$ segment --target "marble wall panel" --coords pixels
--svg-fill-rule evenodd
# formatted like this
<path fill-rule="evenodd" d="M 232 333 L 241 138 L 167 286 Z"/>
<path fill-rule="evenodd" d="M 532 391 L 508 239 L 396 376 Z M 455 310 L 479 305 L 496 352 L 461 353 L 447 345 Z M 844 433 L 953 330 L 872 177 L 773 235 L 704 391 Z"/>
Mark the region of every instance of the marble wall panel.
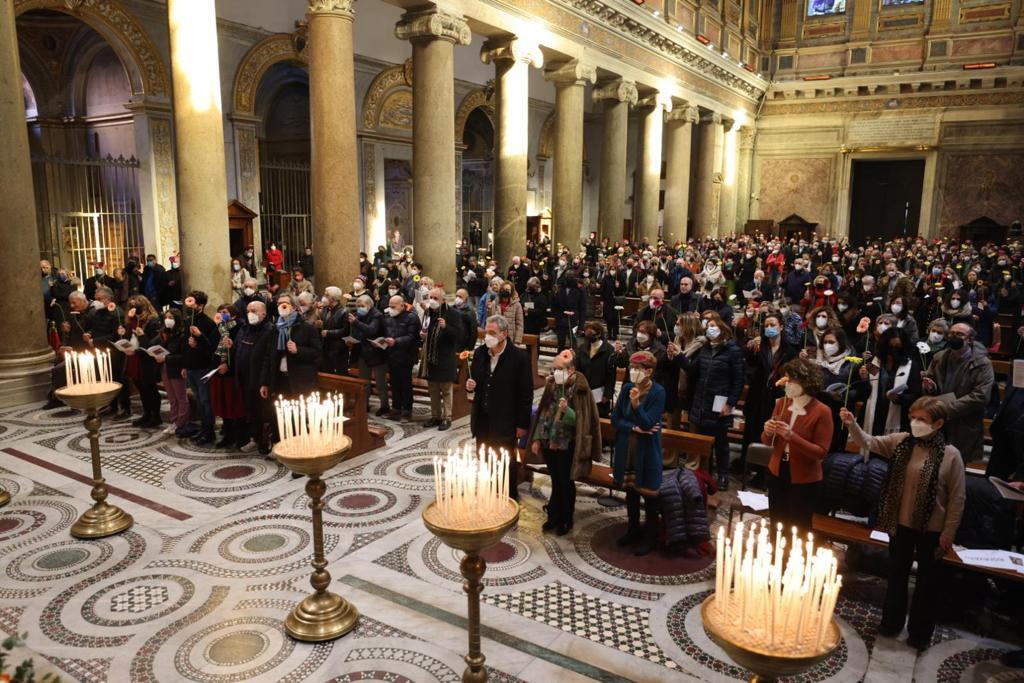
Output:
<path fill-rule="evenodd" d="M 1024 193 L 1020 192 L 1024 184 L 1024 151 L 1004 153 L 946 154 L 944 160 L 944 169 L 938 190 L 940 199 L 939 228 L 942 234 L 954 234 L 958 227 L 982 216 L 986 216 L 1004 225 L 1024 217 Z"/>
<path fill-rule="evenodd" d="M 757 215 L 750 218 L 781 220 L 794 212 L 808 221 L 820 223 L 819 230 L 827 230 L 833 202 L 831 192 L 833 169 L 833 157 L 814 157 L 810 158 L 763 158 L 759 162 L 760 192 Z"/>

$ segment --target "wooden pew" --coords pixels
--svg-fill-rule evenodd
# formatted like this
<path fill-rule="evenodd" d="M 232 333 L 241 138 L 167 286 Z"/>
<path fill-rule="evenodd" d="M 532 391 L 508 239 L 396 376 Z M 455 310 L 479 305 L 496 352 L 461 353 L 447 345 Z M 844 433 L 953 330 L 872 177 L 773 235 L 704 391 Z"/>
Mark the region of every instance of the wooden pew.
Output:
<path fill-rule="evenodd" d="M 338 392 L 345 396 L 345 414 L 348 418 L 343 431 L 352 439 L 352 446 L 345 459 L 358 456 L 371 450 L 385 446 L 384 431 L 378 427 L 369 424 L 368 419 L 367 402 L 370 391 L 371 382 L 367 380 L 322 372 L 318 374 L 320 389 L 325 392 Z"/>
<path fill-rule="evenodd" d="M 812 530 L 817 535 L 849 543 L 855 543 L 879 547 L 888 547 L 888 542 L 870 538 L 871 529 L 860 524 L 826 515 L 814 513 L 812 520 Z M 947 552 L 942 558 L 943 562 L 962 570 L 978 572 L 998 578 L 1007 579 L 1018 582 L 1024 582 L 1024 575 L 1013 571 L 965 564 L 954 552 Z"/>
<path fill-rule="evenodd" d="M 664 428 L 661 430 L 663 451 L 669 451 L 694 456 L 701 460 L 711 457 L 714 445 L 713 437 Z M 581 480 L 594 486 L 624 490 L 612 480 L 612 469 L 607 465 L 593 463 L 590 475 Z M 600 419 L 602 442 L 606 444 L 613 444 L 615 440 L 615 430 L 609 418 Z"/>

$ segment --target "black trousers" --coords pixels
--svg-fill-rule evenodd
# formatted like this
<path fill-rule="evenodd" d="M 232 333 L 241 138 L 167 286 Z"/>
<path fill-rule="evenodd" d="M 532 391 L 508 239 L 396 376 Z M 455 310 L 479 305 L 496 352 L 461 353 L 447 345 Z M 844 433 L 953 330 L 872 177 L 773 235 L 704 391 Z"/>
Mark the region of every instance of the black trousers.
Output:
<path fill-rule="evenodd" d="M 573 522 L 576 497 L 575 483 L 571 477 L 571 471 L 574 453 L 573 443 L 569 450 L 559 450 L 542 447 L 542 453 L 551 481 L 551 494 L 547 509 L 548 519 L 556 524 L 571 526 Z"/>
<path fill-rule="evenodd" d="M 571 330 L 571 322 L 569 327 L 556 327 L 556 334 L 558 349 L 560 351 L 568 348 L 571 349 L 575 348 L 576 337 Z"/>
<path fill-rule="evenodd" d="M 411 411 L 413 406 L 413 384 L 412 371 L 413 365 L 409 363 L 392 363 L 387 364 L 389 376 L 391 395 L 391 407 L 395 410 L 404 410 Z"/>
<path fill-rule="evenodd" d="M 264 428 L 268 411 L 267 407 L 270 401 L 261 397 L 259 393 L 259 385 L 241 387 L 246 414 L 245 420 L 250 439 L 260 445 L 269 445 L 264 443 Z"/>
<path fill-rule="evenodd" d="M 697 433 L 714 437 L 715 464 L 716 474 L 719 478 L 727 477 L 731 454 L 728 436 L 728 432 L 729 428 L 728 424 L 713 422 L 703 422 L 697 426 Z"/>
<path fill-rule="evenodd" d="M 791 483 L 789 462 L 784 461 L 780 463 L 778 476 L 768 473 L 769 512 L 772 526 L 781 523 L 787 532 L 793 525 L 799 529 L 802 536 L 812 529 L 812 516 L 815 509 L 820 482 L 797 484 Z"/>
<path fill-rule="evenodd" d="M 901 631 L 907 616 L 909 575 L 913 561 L 917 560 L 916 584 L 909 612 L 908 632 L 910 639 L 918 643 L 929 644 L 935 628 L 935 606 L 940 598 L 937 592 L 938 584 L 937 580 L 939 532 L 918 531 L 898 525 L 895 536 L 890 539 L 889 552 L 890 556 L 887 589 L 883 605 L 882 626 L 884 630 Z"/>
<path fill-rule="evenodd" d="M 152 415 L 159 418 L 161 401 L 157 385 L 157 376 L 143 370 L 137 383 L 144 414 Z"/>
<path fill-rule="evenodd" d="M 605 313 L 604 319 L 607 331 L 607 338 L 611 343 L 617 340 L 619 336 L 620 321 L 619 312 L 613 310 L 612 314 Z"/>

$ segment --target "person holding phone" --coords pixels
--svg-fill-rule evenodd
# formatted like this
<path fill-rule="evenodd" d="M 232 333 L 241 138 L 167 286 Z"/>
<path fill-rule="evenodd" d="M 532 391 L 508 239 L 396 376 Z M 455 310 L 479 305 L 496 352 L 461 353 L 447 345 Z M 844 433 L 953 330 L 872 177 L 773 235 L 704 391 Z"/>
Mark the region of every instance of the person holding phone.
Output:
<path fill-rule="evenodd" d="M 858 445 L 889 459 L 889 473 L 879 501 L 879 526 L 890 538 L 888 579 L 879 634 L 891 637 L 898 635 L 907 621 L 908 585 L 911 567 L 916 558 L 917 568 L 915 591 L 909 612 L 907 644 L 922 652 L 929 647 L 936 622 L 935 607 L 939 600 L 937 574 L 940 558 L 951 549 L 963 513 L 966 495 L 964 465 L 957 448 L 947 442 L 942 431 L 949 408 L 940 398 L 926 396 L 916 400 L 910 407 L 910 433 L 901 432 L 878 436 L 869 435 L 857 424 L 852 412 L 845 408 L 840 411 L 841 419 Z"/>

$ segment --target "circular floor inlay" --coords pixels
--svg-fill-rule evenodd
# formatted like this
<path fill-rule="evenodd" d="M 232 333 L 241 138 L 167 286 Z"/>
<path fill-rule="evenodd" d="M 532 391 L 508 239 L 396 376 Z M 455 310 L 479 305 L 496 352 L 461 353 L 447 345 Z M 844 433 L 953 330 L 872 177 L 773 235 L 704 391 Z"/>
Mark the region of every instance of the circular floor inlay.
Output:
<path fill-rule="evenodd" d="M 54 570 L 70 566 L 78 563 L 84 560 L 88 555 L 86 551 L 80 548 L 73 548 L 69 549 L 58 550 L 44 555 L 38 558 L 34 563 L 37 568 L 45 570 Z"/>
<path fill-rule="evenodd" d="M 632 547 L 622 547 L 617 545 L 617 539 L 625 534 L 627 526 L 625 522 L 608 525 L 596 532 L 590 541 L 591 548 L 598 558 L 617 568 L 646 575 L 669 576 L 689 574 L 703 570 L 711 564 L 714 559 L 713 549 L 707 556 L 699 557 L 690 554 L 671 554 L 662 549 L 656 550 L 645 556 L 634 556 Z"/>
<path fill-rule="evenodd" d="M 489 565 L 508 561 L 514 556 L 516 551 L 514 547 L 505 541 L 502 541 L 497 544 L 483 551 L 481 555 Z"/>
<path fill-rule="evenodd" d="M 207 652 L 209 660 L 217 664 L 228 666 L 239 665 L 253 660 L 263 652 L 269 644 L 266 637 L 260 633 L 252 631 L 244 631 L 229 635 L 218 640 L 211 644 Z"/>
<path fill-rule="evenodd" d="M 426 476 L 433 475 L 434 473 L 434 466 L 428 463 L 418 466 L 413 470 L 418 474 Z"/>
<path fill-rule="evenodd" d="M 6 517 L 0 520 L 0 533 L 4 532 L 9 531 L 18 527 L 21 523 L 18 519 L 11 517 Z"/>
<path fill-rule="evenodd" d="M 339 499 L 339 503 L 342 507 L 350 509 L 361 509 L 370 507 L 378 502 L 378 497 L 367 494 L 352 494 Z"/>
<path fill-rule="evenodd" d="M 276 550 L 284 545 L 288 541 L 283 536 L 276 534 L 264 534 L 247 539 L 242 545 L 245 550 L 251 552 L 268 552 Z"/>
<path fill-rule="evenodd" d="M 218 469 L 214 472 L 214 476 L 221 479 L 237 479 L 249 476 L 255 472 L 255 468 L 249 465 L 230 465 Z"/>

